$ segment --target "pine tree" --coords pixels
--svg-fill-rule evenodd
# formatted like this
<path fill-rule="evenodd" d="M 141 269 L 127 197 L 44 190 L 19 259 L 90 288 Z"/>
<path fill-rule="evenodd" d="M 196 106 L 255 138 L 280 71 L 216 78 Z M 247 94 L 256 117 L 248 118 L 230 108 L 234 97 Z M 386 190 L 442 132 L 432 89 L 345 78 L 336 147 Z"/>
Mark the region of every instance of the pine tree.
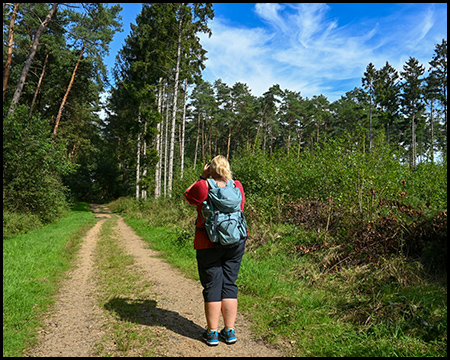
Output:
<path fill-rule="evenodd" d="M 370 102 L 369 119 L 369 149 L 373 148 L 372 147 L 373 133 L 373 128 L 372 124 L 373 118 L 373 97 L 375 84 L 375 80 L 377 76 L 377 71 L 373 63 L 369 63 L 364 73 L 364 77 L 362 79 L 362 83 L 364 88 L 368 91 L 369 95 Z"/>
<path fill-rule="evenodd" d="M 422 94 L 423 93 L 422 86 L 423 79 L 422 76 L 424 74 L 425 70 L 424 66 L 420 64 L 418 60 L 412 57 L 410 57 L 406 64 L 403 67 L 404 71 L 400 73 L 404 80 L 402 87 L 402 98 L 403 112 L 406 117 L 406 120 L 410 120 L 411 136 L 410 142 L 411 158 L 411 165 L 414 169 L 416 165 L 417 149 L 417 125 L 416 123 L 419 118 L 420 113 L 423 109 Z"/>
<path fill-rule="evenodd" d="M 435 53 L 431 61 L 429 62 L 431 66 L 430 69 L 430 76 L 436 80 L 436 100 L 440 105 L 443 110 L 444 118 L 445 135 L 444 138 L 443 150 L 446 152 L 447 146 L 447 42 L 444 38 L 440 44 L 436 44 Z"/>
<path fill-rule="evenodd" d="M 4 69 L 3 76 L 3 105 L 4 105 L 7 86 L 8 83 L 10 70 L 12 62 L 13 46 L 14 32 L 15 20 L 17 15 L 17 11 L 20 3 L 15 3 L 12 12 L 10 22 L 9 30 L 8 45 L 7 56 Z M 5 2 L 4 5 L 5 7 Z"/>
<path fill-rule="evenodd" d="M 23 67 L 19 80 L 8 111 L 8 116 L 11 116 L 13 114 L 18 103 L 24 87 L 27 76 L 35 57 L 39 45 L 39 41 L 47 25 L 56 11 L 59 3 L 54 3 L 44 20 L 40 25 L 34 37 L 33 43 L 31 47 L 26 61 Z"/>
<path fill-rule="evenodd" d="M 391 133 L 398 132 L 399 100 L 400 91 L 399 84 L 399 75 L 396 69 L 394 69 L 387 61 L 385 66 L 378 71 L 374 86 L 375 102 L 379 108 L 378 112 L 382 125 L 384 123 L 387 142 L 390 142 Z"/>

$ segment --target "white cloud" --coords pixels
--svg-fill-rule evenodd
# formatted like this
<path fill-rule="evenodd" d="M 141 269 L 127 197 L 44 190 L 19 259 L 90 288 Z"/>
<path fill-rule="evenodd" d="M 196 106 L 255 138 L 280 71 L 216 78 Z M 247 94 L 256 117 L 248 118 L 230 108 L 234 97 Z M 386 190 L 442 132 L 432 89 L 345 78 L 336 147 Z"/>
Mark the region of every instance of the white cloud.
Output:
<path fill-rule="evenodd" d="M 280 84 L 281 88 L 299 91 L 305 97 L 323 94 L 333 101 L 337 99 L 355 86 L 361 86 L 361 78 L 367 66 L 371 61 L 377 67 L 382 67 L 388 60 L 398 71 L 409 57 L 415 55 L 410 51 L 417 46 L 427 47 L 427 62 L 431 59 L 434 46 L 428 38 L 436 17 L 432 7 L 421 13 L 416 12 L 405 14 L 394 12 L 388 17 L 375 20 L 365 19 L 364 21 L 356 19 L 350 24 L 340 26 L 338 19 L 329 18 L 330 8 L 327 4 L 312 3 L 292 4 L 255 4 L 254 12 L 266 26 L 254 28 L 236 27 L 228 26 L 222 19 L 216 18 L 210 24 L 213 34 L 211 38 L 201 37 L 202 46 L 208 51 L 206 64 L 205 78 L 210 81 L 220 78 L 231 87 L 237 81 L 248 84 L 254 95 L 260 96 L 274 84 Z M 351 79 L 356 84 L 345 89 L 339 89 L 335 87 L 336 82 L 349 83 Z"/>
<path fill-rule="evenodd" d="M 255 6 L 255 10 L 256 14 L 260 16 L 264 20 L 265 20 L 274 26 L 279 27 L 283 31 L 287 30 L 284 27 L 285 23 L 283 19 L 279 14 L 279 11 L 283 10 L 285 7 L 279 4 L 275 3 L 257 3 Z"/>
<path fill-rule="evenodd" d="M 220 78 L 231 87 L 236 82 L 240 82 L 247 83 L 254 91 L 272 80 L 266 78 L 270 77 L 271 67 L 270 62 L 266 59 L 270 59 L 270 48 L 266 46 L 267 41 L 272 37 L 262 29 L 258 28 L 254 29 L 232 28 L 225 25 L 219 20 L 215 20 L 210 25 L 213 33 L 213 37 L 201 36 L 201 41 L 204 48 L 208 51 L 207 55 L 208 59 L 205 64 L 208 72 L 214 80 Z"/>

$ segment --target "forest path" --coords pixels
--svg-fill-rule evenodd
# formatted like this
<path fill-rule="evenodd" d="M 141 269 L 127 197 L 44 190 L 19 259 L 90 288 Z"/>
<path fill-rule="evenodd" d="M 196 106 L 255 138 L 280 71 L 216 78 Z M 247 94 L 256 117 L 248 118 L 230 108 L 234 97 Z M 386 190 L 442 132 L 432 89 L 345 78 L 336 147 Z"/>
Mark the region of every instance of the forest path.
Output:
<path fill-rule="evenodd" d="M 151 249 L 124 221 L 122 217 L 115 215 L 117 219 L 117 225 L 115 229 L 115 237 L 119 245 L 125 252 L 133 257 L 136 271 L 144 274 L 144 281 L 151 283 L 151 295 L 144 299 L 138 296 L 134 303 L 152 302 L 157 305 L 148 312 L 143 313 L 138 324 L 130 324 L 131 330 L 137 332 L 141 329 L 151 327 L 151 331 L 161 341 L 152 341 L 140 345 L 138 349 L 127 349 L 125 356 L 138 356 L 146 352 L 146 345 L 156 356 L 169 357 L 181 356 L 195 357 L 199 356 L 263 357 L 284 356 L 280 351 L 256 339 L 249 329 L 249 321 L 239 312 L 236 321 L 236 333 L 238 340 L 234 345 L 228 345 L 221 341 L 218 346 L 208 347 L 201 338 L 206 324 L 203 305 L 202 288 L 199 282 L 185 277 L 182 273 L 160 258 L 159 253 Z M 125 313 L 115 317 L 106 309 L 98 305 L 95 272 L 95 251 L 102 226 L 112 216 L 108 208 L 95 205 L 90 206 L 100 219 L 84 238 L 78 255 L 76 268 L 72 270 L 68 279 L 63 284 L 53 310 L 44 321 L 38 346 L 28 352 L 27 356 L 101 356 L 99 349 L 111 356 L 124 356 L 123 352 L 118 350 L 116 344 L 103 335 L 115 327 L 110 322 L 126 322 L 128 317 Z M 132 301 L 126 296 L 117 295 L 118 301 Z"/>

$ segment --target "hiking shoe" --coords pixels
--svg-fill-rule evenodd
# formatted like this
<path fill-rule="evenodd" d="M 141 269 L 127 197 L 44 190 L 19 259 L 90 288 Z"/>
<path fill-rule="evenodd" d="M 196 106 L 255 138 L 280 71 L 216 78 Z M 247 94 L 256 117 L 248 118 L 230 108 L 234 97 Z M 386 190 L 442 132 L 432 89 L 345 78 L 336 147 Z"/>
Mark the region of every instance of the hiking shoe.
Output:
<path fill-rule="evenodd" d="M 232 344 L 236 342 L 237 341 L 234 328 L 227 331 L 225 331 L 225 328 L 221 330 L 220 335 L 224 340 L 227 344 Z"/>
<path fill-rule="evenodd" d="M 218 332 L 216 331 L 208 332 L 208 328 L 203 334 L 202 337 L 208 345 L 213 346 L 215 346 L 219 344 L 218 336 Z"/>

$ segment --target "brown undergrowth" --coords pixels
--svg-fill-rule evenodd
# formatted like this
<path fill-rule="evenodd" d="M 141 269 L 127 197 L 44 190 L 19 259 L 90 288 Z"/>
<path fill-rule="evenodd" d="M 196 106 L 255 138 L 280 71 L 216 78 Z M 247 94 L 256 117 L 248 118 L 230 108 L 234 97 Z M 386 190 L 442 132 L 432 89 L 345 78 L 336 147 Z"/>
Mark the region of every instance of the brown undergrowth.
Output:
<path fill-rule="evenodd" d="M 295 251 L 302 254 L 329 249 L 334 249 L 335 255 L 327 258 L 322 265 L 329 271 L 337 271 L 344 266 L 369 265 L 379 266 L 381 257 L 385 258 L 399 253 L 410 259 L 421 261 L 429 273 L 446 272 L 447 262 L 447 211 L 433 212 L 427 207 L 425 211 L 420 204 L 413 206 L 404 202 L 379 199 L 376 214 L 370 219 L 365 218 L 359 213 L 354 214 L 343 208 L 336 208 L 330 198 L 328 203 L 300 199 L 286 205 L 284 215 L 284 221 L 288 223 L 303 227 L 308 230 L 314 230 L 325 235 L 317 237 L 323 240 L 310 244 L 295 244 Z"/>

